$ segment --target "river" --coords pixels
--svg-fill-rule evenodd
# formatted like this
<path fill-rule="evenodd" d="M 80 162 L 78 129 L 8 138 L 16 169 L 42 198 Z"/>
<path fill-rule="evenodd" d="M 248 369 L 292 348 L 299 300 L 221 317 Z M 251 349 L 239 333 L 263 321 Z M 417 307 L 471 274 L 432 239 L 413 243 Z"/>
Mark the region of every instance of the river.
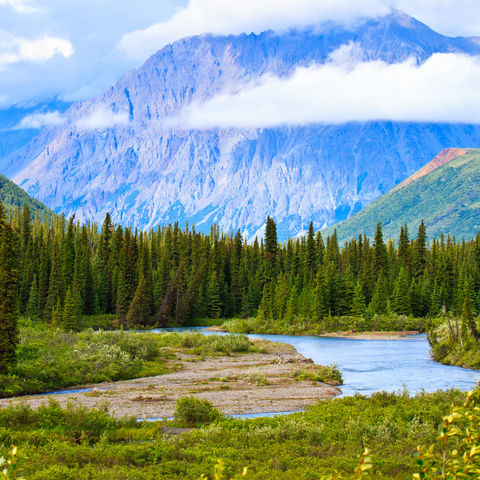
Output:
<path fill-rule="evenodd" d="M 406 388 L 412 395 L 422 391 L 431 392 L 441 389 L 457 388 L 466 391 L 472 389 L 480 378 L 480 372 L 459 367 L 443 365 L 432 360 L 426 335 L 425 334 L 407 336 L 397 340 L 365 340 L 342 338 L 278 335 L 248 335 L 251 337 L 286 343 L 294 346 L 299 353 L 318 364 L 327 365 L 336 364 L 342 373 L 344 383 L 341 387 L 344 396 L 353 395 L 357 392 L 366 395 L 379 391 L 396 392 Z M 200 327 L 199 330 L 206 334 L 216 334 L 218 333 L 206 331 Z M 173 330 L 192 330 L 186 328 Z"/>

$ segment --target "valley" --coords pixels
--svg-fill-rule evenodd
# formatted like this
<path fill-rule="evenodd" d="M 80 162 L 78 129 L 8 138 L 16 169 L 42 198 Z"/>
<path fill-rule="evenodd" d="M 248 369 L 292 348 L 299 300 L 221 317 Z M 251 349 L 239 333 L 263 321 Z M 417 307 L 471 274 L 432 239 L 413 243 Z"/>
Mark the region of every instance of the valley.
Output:
<path fill-rule="evenodd" d="M 214 480 L 479 479 L 480 475 L 480 105 L 480 6 L 466 2 L 379 2 L 190 0 L 162 2 L 63 4 L 49 0 L 0 1 L 0 477 L 5 480 Z"/>

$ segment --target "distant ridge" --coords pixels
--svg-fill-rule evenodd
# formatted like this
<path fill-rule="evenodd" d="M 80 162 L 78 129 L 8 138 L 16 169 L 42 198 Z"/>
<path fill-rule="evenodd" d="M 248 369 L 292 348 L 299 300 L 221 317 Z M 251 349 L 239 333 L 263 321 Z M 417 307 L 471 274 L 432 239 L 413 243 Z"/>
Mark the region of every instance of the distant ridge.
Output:
<path fill-rule="evenodd" d="M 432 161 L 407 180 L 405 185 L 399 185 L 388 193 L 382 196 L 353 216 L 335 226 L 324 230 L 325 234 L 331 234 L 336 227 L 339 240 L 343 242 L 359 234 L 365 234 L 372 239 L 374 235 L 377 222 L 382 222 L 384 237 L 397 239 L 400 227 L 406 224 L 411 236 L 415 236 L 419 222 L 423 219 L 427 229 L 427 233 L 430 238 L 439 236 L 442 232 L 448 235 L 468 239 L 474 237 L 480 229 L 480 149 L 448 149 L 443 151 Z"/>
<path fill-rule="evenodd" d="M 267 214 L 275 218 L 279 240 L 295 236 L 312 220 L 316 229 L 335 224 L 354 214 L 421 168 L 443 149 L 454 146 L 480 146 L 480 124 L 378 121 L 323 124 L 289 125 L 267 128 L 221 128 L 197 129 L 172 126 L 169 121 L 190 107 L 257 83 L 266 76 L 287 78 L 300 68 L 325 64 L 345 50 L 358 52 L 360 61 L 396 64 L 412 59 L 421 64 L 438 52 L 480 56 L 480 46 L 476 39 L 444 36 L 405 14 L 396 12 L 382 17 L 366 19 L 352 26 L 329 24 L 319 28 L 222 36 L 204 35 L 186 38 L 167 45 L 136 69 L 129 72 L 97 98 L 73 104 L 63 115 L 64 123 L 45 129 L 23 149 L 0 160 L 0 172 L 57 212 L 100 223 L 109 211 L 115 223 L 145 229 L 178 221 L 180 225 L 194 224 L 198 231 L 208 232 L 214 222 L 224 231 L 240 231 L 250 240 L 263 234 Z"/>
<path fill-rule="evenodd" d="M 430 162 L 405 180 L 395 187 L 392 191 L 395 191 L 405 187 L 414 181 L 424 176 L 433 171 L 439 167 L 467 153 L 467 150 L 462 149 L 458 148 L 448 148 L 443 150 Z"/>
<path fill-rule="evenodd" d="M 4 176 L 0 174 L 0 200 L 7 211 L 12 211 L 18 208 L 21 209 L 26 206 L 30 207 L 30 211 L 33 218 L 37 216 L 41 218 L 55 214 L 52 210 L 48 209 L 44 204 L 30 196 L 21 188 Z"/>

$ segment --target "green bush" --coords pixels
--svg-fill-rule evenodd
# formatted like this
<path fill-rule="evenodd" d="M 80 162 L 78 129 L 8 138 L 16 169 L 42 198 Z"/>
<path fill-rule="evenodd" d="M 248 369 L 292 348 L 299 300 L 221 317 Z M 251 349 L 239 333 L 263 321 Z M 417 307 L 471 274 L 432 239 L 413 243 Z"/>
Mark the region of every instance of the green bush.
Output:
<path fill-rule="evenodd" d="M 176 420 L 184 424 L 188 427 L 192 427 L 211 423 L 224 417 L 224 415 L 212 404 L 206 400 L 199 399 L 193 396 L 189 396 L 187 397 L 182 397 L 177 400 L 174 416 Z"/>

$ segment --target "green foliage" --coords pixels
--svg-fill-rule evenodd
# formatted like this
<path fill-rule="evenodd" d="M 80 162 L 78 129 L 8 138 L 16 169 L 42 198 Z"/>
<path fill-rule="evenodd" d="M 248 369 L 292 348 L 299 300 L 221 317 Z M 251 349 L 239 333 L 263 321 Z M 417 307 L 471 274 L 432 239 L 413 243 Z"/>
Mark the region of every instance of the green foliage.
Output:
<path fill-rule="evenodd" d="M 187 397 L 182 397 L 177 400 L 174 416 L 177 421 L 188 427 L 191 427 L 208 424 L 209 424 L 224 417 L 223 415 L 219 410 L 215 408 L 213 404 L 206 400 L 200 399 L 193 396 L 189 396 Z"/>
<path fill-rule="evenodd" d="M 77 385 L 132 378 L 141 373 L 144 362 L 155 359 L 159 353 L 159 345 L 156 334 L 142 335 L 126 332 L 107 332 L 87 330 L 80 333 L 66 332 L 59 329 L 50 329 L 36 325 L 31 325 L 20 328 L 20 345 L 17 351 L 18 363 L 8 374 L 0 375 L 0 396 L 11 396 L 28 393 L 37 393 Z"/>
<path fill-rule="evenodd" d="M 245 420 L 217 418 L 212 424 L 175 436 L 163 435 L 164 423 L 137 422 L 133 419 L 116 420 L 107 415 L 104 409 L 88 410 L 71 406 L 63 409 L 54 403 L 36 410 L 23 406 L 13 406 L 0 410 L 0 443 L 18 446 L 20 452 L 19 471 L 30 480 L 90 480 L 100 475 L 106 480 L 125 478 L 137 480 L 153 480 L 159 478 L 167 480 L 197 479 L 213 472 L 227 479 L 235 478 L 248 466 L 247 479 L 305 480 L 325 478 L 359 478 L 367 472 L 375 479 L 408 480 L 419 470 L 415 454 L 417 445 L 429 445 L 435 443 L 445 415 L 453 404 L 458 407 L 465 403 L 466 394 L 456 391 L 410 396 L 406 394 L 379 393 L 368 398 L 360 396 L 341 398 L 331 402 L 321 402 L 305 412 L 286 416 Z M 464 424 L 472 432 L 477 420 Z M 219 458 L 223 460 L 221 469 L 215 469 Z M 366 454 L 366 447 L 373 453 Z"/>
<path fill-rule="evenodd" d="M 297 370 L 293 373 L 294 378 L 298 380 L 308 380 L 325 383 L 333 385 L 339 385 L 343 384 L 342 376 L 340 371 L 336 365 L 326 366 L 311 364 L 301 369 Z"/>
<path fill-rule="evenodd" d="M 24 480 L 23 477 L 17 475 L 17 448 L 13 446 L 8 453 L 6 458 L 4 457 L 0 457 L 0 478 L 7 480 L 13 480 L 15 479 L 20 480 Z"/>
<path fill-rule="evenodd" d="M 466 402 L 463 406 L 452 408 L 450 414 L 443 418 L 441 431 L 436 443 L 427 448 L 419 447 L 417 462 L 420 472 L 414 474 L 414 479 L 429 479 L 433 480 L 467 478 L 476 479 L 480 478 L 480 390 L 469 392 Z"/>
<path fill-rule="evenodd" d="M 18 273 L 15 267 L 16 259 L 15 243 L 17 239 L 10 225 L 6 222 L 5 211 L 0 203 L 0 375 L 12 369 L 16 360 L 16 355 L 15 351 L 18 341 L 17 316 L 17 283 Z"/>
<path fill-rule="evenodd" d="M 442 317 L 427 319 L 409 316 L 392 314 L 374 315 L 360 317 L 349 316 L 335 317 L 331 316 L 316 322 L 309 317 L 297 316 L 289 322 L 269 322 L 262 318 L 234 319 L 225 320 L 221 328 L 230 333 L 241 333 L 248 334 L 253 333 L 287 335 L 320 335 L 331 332 L 360 332 L 383 331 L 408 332 L 414 331 L 425 332 L 429 327 L 437 325 L 443 321 Z"/>

